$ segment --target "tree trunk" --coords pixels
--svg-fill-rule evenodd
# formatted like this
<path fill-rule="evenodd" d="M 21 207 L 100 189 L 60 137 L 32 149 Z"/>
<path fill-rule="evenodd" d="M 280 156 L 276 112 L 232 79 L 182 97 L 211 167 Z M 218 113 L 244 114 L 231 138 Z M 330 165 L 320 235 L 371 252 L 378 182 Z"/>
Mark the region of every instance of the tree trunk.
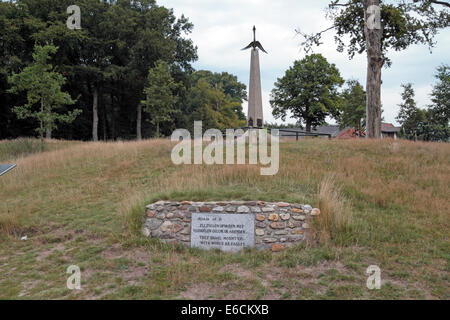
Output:
<path fill-rule="evenodd" d="M 142 125 L 142 105 L 143 104 L 139 103 L 137 109 L 137 123 L 136 127 L 137 135 L 137 140 L 142 140 L 142 133 L 141 129 Z"/>
<path fill-rule="evenodd" d="M 93 89 L 93 129 L 92 133 L 93 141 L 98 141 L 98 124 L 99 120 L 98 113 L 98 88 L 95 86 Z"/>
<path fill-rule="evenodd" d="M 159 138 L 160 136 L 160 128 L 159 121 L 157 121 L 156 126 L 157 124 L 156 138 Z"/>
<path fill-rule="evenodd" d="M 312 125 L 311 120 L 307 120 L 306 123 L 306 132 L 310 133 L 311 131 Z"/>
<path fill-rule="evenodd" d="M 40 132 L 39 130 L 40 138 L 40 146 L 41 152 L 44 152 L 44 126 L 42 118 L 40 121 Z M 41 114 L 43 113 L 44 109 L 44 104 L 43 97 L 41 97 Z"/>
<path fill-rule="evenodd" d="M 110 107 L 110 111 L 108 115 L 110 131 L 110 139 L 113 140 L 115 139 L 116 128 L 115 123 L 115 106 L 114 102 L 115 96 L 114 98 L 114 94 L 111 90 L 110 96 L 111 100 Z M 116 98 L 117 100 L 119 99 L 117 98 Z"/>
<path fill-rule="evenodd" d="M 382 29 L 377 20 L 377 16 L 371 8 L 379 7 L 381 1 L 377 0 L 364 0 L 365 20 L 365 33 L 367 57 L 368 61 L 366 90 L 367 94 L 366 107 L 366 138 L 374 138 L 379 139 L 381 136 L 381 72 L 384 62 L 382 55 L 382 49 L 381 45 L 382 37 Z"/>
<path fill-rule="evenodd" d="M 48 128 L 46 130 L 46 139 L 51 139 L 52 137 L 52 130 Z"/>
<path fill-rule="evenodd" d="M 107 118 L 106 113 L 107 115 L 106 103 L 104 103 L 103 106 L 102 120 L 103 128 L 103 141 L 107 142 Z"/>

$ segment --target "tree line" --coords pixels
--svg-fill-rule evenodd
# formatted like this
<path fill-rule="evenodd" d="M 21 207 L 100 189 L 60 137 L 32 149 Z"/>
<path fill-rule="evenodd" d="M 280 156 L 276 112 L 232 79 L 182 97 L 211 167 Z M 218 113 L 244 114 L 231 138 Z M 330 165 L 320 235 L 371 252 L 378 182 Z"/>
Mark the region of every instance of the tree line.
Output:
<path fill-rule="evenodd" d="M 366 120 L 366 110 L 367 94 L 362 85 L 356 80 L 352 79 L 345 81 L 341 76 L 337 67 L 320 54 L 310 54 L 303 59 L 295 61 L 291 67 L 286 71 L 284 76 L 278 79 L 271 94 L 271 104 L 274 117 L 284 120 L 289 116 L 297 120 L 297 126 L 305 124 L 306 131 L 310 132 L 314 127 L 326 124 L 327 117 L 333 118 L 341 128 L 352 127 L 359 133 L 365 132 L 367 127 Z M 430 141 L 450 141 L 450 66 L 444 64 L 437 68 L 435 76 L 436 82 L 430 95 L 432 103 L 425 109 L 418 108 L 414 99 L 414 91 L 411 84 L 403 85 L 402 102 L 397 120 L 402 126 L 400 135 L 407 139 Z M 270 127 L 279 127 L 271 124 Z"/>
<path fill-rule="evenodd" d="M 204 129 L 213 128 L 226 129 L 246 126 L 246 120 L 241 106 L 247 95 L 246 88 L 233 74 L 194 70 L 191 64 L 197 60 L 197 49 L 188 37 L 193 27 L 186 17 L 175 18 L 172 10 L 156 4 L 155 0 L 81 0 L 77 2 L 81 10 L 81 29 L 72 30 L 66 26 L 67 10 L 72 0 L 19 0 L 0 3 L 0 27 L 2 31 L 0 39 L 0 139 L 39 134 L 41 139 L 54 137 L 67 139 L 90 140 L 140 139 L 148 137 L 168 136 L 176 128 L 192 129 L 195 120 L 202 120 Z M 349 56 L 366 51 L 369 57 L 367 90 L 356 80 L 344 80 L 335 65 L 330 63 L 321 54 L 308 54 L 304 59 L 296 61 L 275 84 L 270 101 L 275 118 L 285 119 L 288 115 L 305 124 L 307 131 L 325 122 L 326 117 L 332 117 L 343 127 L 353 126 L 359 132 L 365 130 L 368 137 L 377 137 L 381 126 L 381 103 L 380 99 L 381 67 L 391 65 L 387 53 L 388 49 L 402 50 L 414 43 L 433 45 L 432 39 L 438 29 L 449 25 L 448 10 L 436 10 L 434 1 L 405 1 L 398 5 L 386 4 L 381 1 L 331 1 L 329 9 L 337 34 L 338 50 L 342 51 L 347 46 L 341 39 L 345 34 L 350 35 Z M 404 101 L 398 119 L 405 137 L 428 140 L 448 140 L 448 66 L 443 65 L 438 71 L 438 83 L 432 93 L 433 104 L 426 112 L 413 105 L 413 89 L 405 86 Z M 380 29 L 368 27 L 370 21 L 376 24 L 377 11 L 372 14 L 373 21 L 368 19 L 368 11 L 373 5 L 380 6 Z M 305 50 L 310 50 L 313 44 L 320 44 L 320 34 L 305 36 Z"/>
<path fill-rule="evenodd" d="M 435 77 L 438 81 L 433 87 L 431 94 L 431 104 L 425 108 L 419 108 L 415 100 L 415 93 L 412 83 L 403 84 L 402 101 L 399 113 L 396 119 L 401 125 L 401 129 L 400 136 L 410 140 L 435 141 L 450 141 L 450 66 L 445 64 L 438 67 Z"/>
<path fill-rule="evenodd" d="M 0 139 L 36 135 L 36 130 L 41 137 L 86 140 L 136 139 L 169 135 L 176 127 L 191 128 L 194 118 L 217 128 L 245 126 L 245 116 L 242 111 L 242 104 L 246 97 L 246 86 L 238 81 L 235 75 L 194 70 L 191 64 L 198 59 L 196 47 L 188 36 L 194 27 L 185 16 L 176 19 L 172 10 L 156 4 L 155 0 L 80 0 L 75 3 L 81 8 L 81 29 L 70 30 L 66 24 L 68 16 L 66 11 L 73 1 L 69 0 L 19 0 L 0 3 L 0 129 Z"/>
<path fill-rule="evenodd" d="M 302 44 L 306 52 L 311 51 L 314 46 L 322 45 L 321 39 L 324 33 L 333 30 L 337 33 L 334 38 L 337 45 L 337 51 L 342 52 L 346 50 L 350 59 L 356 54 L 366 53 L 367 57 L 366 106 L 366 137 L 371 138 L 381 138 L 381 123 L 382 119 L 381 100 L 382 67 L 391 67 L 392 63 L 387 53 L 392 50 L 399 51 L 405 50 L 412 44 L 424 44 L 432 48 L 435 44 L 434 38 L 440 29 L 447 28 L 450 24 L 450 1 L 422 0 L 403 0 L 399 1 L 377 0 L 330 0 L 326 14 L 331 23 L 328 28 L 316 33 L 308 34 L 300 30 L 296 31 L 306 39 Z"/>

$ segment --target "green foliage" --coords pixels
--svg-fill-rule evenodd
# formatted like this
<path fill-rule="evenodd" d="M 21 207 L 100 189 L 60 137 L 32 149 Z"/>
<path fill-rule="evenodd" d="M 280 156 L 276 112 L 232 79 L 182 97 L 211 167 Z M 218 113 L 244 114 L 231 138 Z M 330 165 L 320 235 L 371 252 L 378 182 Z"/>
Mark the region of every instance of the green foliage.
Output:
<path fill-rule="evenodd" d="M 450 128 L 446 112 L 448 116 L 448 101 L 440 99 L 446 96 L 448 85 L 444 82 L 449 80 L 445 76 L 446 68 L 441 66 L 438 70 L 437 78 L 442 80 L 434 87 L 432 95 L 432 100 L 434 104 L 429 107 L 428 110 L 419 109 L 414 99 L 415 94 L 411 84 L 402 85 L 403 89 L 402 98 L 403 101 L 400 105 L 400 109 L 397 121 L 401 124 L 402 128 L 401 134 L 404 138 L 412 140 L 418 139 L 425 141 L 449 141 L 450 137 Z"/>
<path fill-rule="evenodd" d="M 50 56 L 56 53 L 58 48 L 52 45 L 36 46 L 33 55 L 33 62 L 19 74 L 14 73 L 8 80 L 12 86 L 9 92 L 14 93 L 27 92 L 27 103 L 22 106 L 18 106 L 13 109 L 19 119 L 33 118 L 39 121 L 40 126 L 37 130 L 42 139 L 45 131 L 51 131 L 57 128 L 56 122 L 67 123 L 72 123 L 82 111 L 77 109 L 64 113 L 57 113 L 55 111 L 65 105 L 72 105 L 76 102 L 71 99 L 70 95 L 61 91 L 61 87 L 65 84 L 65 78 L 59 73 L 54 71 L 53 66 L 48 63 Z M 40 108 L 35 108 L 38 103 Z"/>
<path fill-rule="evenodd" d="M 2 33 L 0 41 L 0 111 L 3 115 L 0 119 L 0 137 L 16 137 L 20 135 L 32 135 L 33 121 L 18 119 L 12 111 L 12 106 L 22 104 L 26 97 L 22 94 L 16 96 L 6 92 L 8 85 L 8 76 L 23 69 L 33 61 L 31 53 L 35 43 L 42 45 L 48 42 L 54 43 L 59 49 L 52 59 L 53 66 L 67 78 L 66 87 L 72 97 L 78 97 L 76 107 L 84 111 L 71 125 L 59 128 L 57 136 L 63 138 L 88 140 L 92 138 L 92 109 L 94 92 L 98 92 L 99 133 L 103 134 L 103 139 L 136 138 L 136 109 L 144 98 L 143 91 L 147 81 L 148 70 L 159 60 L 163 60 L 170 65 L 172 75 L 177 82 L 182 82 L 187 89 L 189 76 L 193 71 L 191 63 L 197 59 L 196 48 L 187 36 L 194 26 L 183 16 L 176 18 L 172 10 L 156 4 L 154 0 L 131 1 L 127 0 L 111 1 L 81 0 L 76 3 L 81 9 L 81 30 L 69 30 L 66 25 L 67 15 L 66 8 L 74 2 L 67 0 L 20 0 L 12 2 L 0 2 L 0 29 Z M 155 125 L 147 120 L 144 113 L 143 134 L 149 136 L 155 132 Z M 179 101 L 175 107 L 182 110 L 183 105 Z M 184 89 L 180 88 L 176 95 L 182 95 Z"/>
<path fill-rule="evenodd" d="M 226 72 L 218 73 L 214 73 L 210 71 L 201 70 L 196 72 L 192 76 L 192 83 L 195 84 L 201 79 L 207 81 L 212 87 L 221 89 L 227 97 L 233 100 L 237 101 L 241 103 L 247 99 L 246 85 L 238 81 L 237 77 L 233 75 Z"/>
<path fill-rule="evenodd" d="M 426 44 L 432 48 L 435 44 L 433 40 L 438 31 L 449 26 L 450 17 L 448 9 L 448 4 L 445 6 L 437 6 L 435 1 L 409 0 L 392 2 L 380 0 L 382 32 L 383 30 L 381 44 L 384 61 L 389 65 L 392 63 L 386 55 L 389 50 L 399 51 L 404 50 L 413 44 Z M 343 52 L 346 48 L 351 59 L 356 53 L 360 54 L 366 51 L 366 40 L 364 30 L 365 25 L 363 0 L 332 0 L 328 7 L 327 17 L 332 21 L 332 27 L 316 34 L 308 35 L 301 33 L 305 39 L 304 43 L 306 52 L 311 50 L 312 46 L 321 44 L 321 38 L 324 32 L 333 29 L 336 31 L 335 40 L 339 52 Z"/>
<path fill-rule="evenodd" d="M 387 55 L 388 50 L 402 51 L 414 44 L 426 44 L 431 48 L 434 44 L 433 40 L 439 29 L 448 27 L 450 23 L 449 3 L 444 1 L 405 0 L 392 2 L 381 0 L 332 0 L 328 7 L 327 17 L 332 21 L 332 25 L 323 31 L 310 35 L 298 31 L 305 39 L 302 45 L 307 53 L 314 47 L 320 45 L 322 36 L 326 32 L 333 29 L 336 33 L 335 38 L 338 52 L 342 52 L 347 49 L 349 57 L 353 58 L 356 53 L 360 54 L 366 51 L 368 60 L 366 91 L 367 90 L 367 101 L 366 137 L 371 138 L 380 138 L 381 120 L 381 103 L 380 99 L 381 83 L 381 70 L 383 66 L 390 66 L 391 62 Z M 372 29 L 369 23 L 373 16 L 370 10 L 375 8 L 375 19 L 380 19 L 375 22 L 381 24 Z M 439 10 L 434 6 L 439 4 Z"/>
<path fill-rule="evenodd" d="M 418 139 L 425 141 L 437 141 L 450 142 L 450 127 L 439 122 L 440 121 L 436 117 L 433 108 L 428 110 L 420 110 L 425 113 L 424 121 L 418 124 Z"/>
<path fill-rule="evenodd" d="M 65 9 L 74 2 L 67 0 L 20 0 L 12 2 L 0 2 L 0 77 L 0 114 L 0 138 L 8 138 L 34 135 L 34 119 L 19 119 L 12 111 L 12 106 L 24 104 L 26 97 L 24 93 L 14 95 L 6 91 L 9 87 L 8 78 L 13 72 L 18 73 L 33 62 L 32 51 L 35 44 L 45 45 L 49 41 L 59 48 L 52 58 L 52 64 L 67 80 L 65 87 L 72 97 L 77 97 L 76 108 L 84 112 L 71 124 L 62 125 L 55 133 L 56 138 L 87 140 L 93 139 L 93 109 L 98 111 L 98 132 L 105 140 L 124 139 L 134 139 L 136 135 L 138 109 L 144 99 L 148 105 L 142 116 L 142 136 L 147 137 L 157 135 L 168 135 L 176 127 L 190 128 L 195 120 L 203 120 L 205 124 L 219 128 L 245 126 L 245 116 L 242 110 L 242 103 L 246 98 L 246 86 L 238 81 L 236 76 L 226 73 L 214 73 L 207 71 L 194 72 L 191 63 L 197 59 L 197 49 L 189 37 L 194 25 L 184 16 L 177 18 L 172 10 L 159 5 L 153 0 L 132 1 L 128 0 L 111 1 L 81 0 L 76 3 L 81 9 L 81 30 L 71 30 L 66 27 L 67 14 Z M 149 69 L 163 62 L 168 66 L 173 82 L 178 85 L 163 93 L 160 101 L 152 101 L 144 91 L 146 87 L 152 94 L 158 94 L 149 82 Z M 94 97 L 98 93 L 98 107 L 94 108 Z M 202 78 L 207 84 L 197 84 Z"/>
<path fill-rule="evenodd" d="M 176 83 L 171 75 L 169 65 L 165 62 L 160 60 L 156 62 L 155 67 L 150 69 L 148 75 L 148 85 L 144 90 L 147 99 L 141 102 L 144 106 L 144 111 L 148 113 L 150 116 L 152 123 L 157 126 L 156 136 L 159 137 L 160 134 L 159 129 L 160 124 L 166 122 L 173 122 L 172 120 L 174 115 L 180 111 L 175 108 L 178 98 L 175 94 L 175 92 L 181 85 L 180 83 Z"/>
<path fill-rule="evenodd" d="M 426 113 L 426 121 L 420 128 L 422 139 L 428 141 L 450 141 L 450 66 L 445 64 L 438 67 L 435 77 L 438 81 L 438 83 L 434 85 L 431 95 L 432 104 L 429 107 Z"/>
<path fill-rule="evenodd" d="M 222 130 L 229 128 L 235 128 L 244 127 L 246 123 L 245 116 L 242 110 L 242 101 L 246 95 L 245 85 L 239 82 L 236 77 L 226 73 L 220 74 L 202 70 L 197 72 L 192 75 L 192 86 L 188 92 L 186 102 L 186 113 L 189 115 L 185 119 L 186 128 L 192 131 L 194 121 L 203 121 L 203 129 L 216 128 Z"/>
<path fill-rule="evenodd" d="M 340 75 L 339 71 L 335 65 L 329 63 L 321 54 L 313 54 L 307 56 L 300 61 L 295 61 L 293 66 L 288 69 L 283 77 L 278 79 L 272 92 L 270 102 L 273 109 L 273 114 L 275 118 L 282 118 L 284 121 L 289 111 L 295 119 L 306 123 L 306 130 L 310 131 L 312 126 L 320 125 L 324 123 L 327 116 L 337 116 L 339 104 L 338 99 L 338 89 L 344 82 Z"/>
<path fill-rule="evenodd" d="M 402 127 L 402 134 L 406 139 L 412 139 L 416 138 L 418 125 L 425 120 L 425 113 L 421 110 L 417 108 L 416 103 L 414 99 L 415 93 L 411 83 L 406 84 L 402 85 L 403 91 L 401 95 L 403 101 L 400 105 L 400 110 L 398 115 L 396 119 Z"/>
<path fill-rule="evenodd" d="M 361 84 L 356 80 L 348 80 L 347 83 L 347 87 L 341 94 L 340 99 L 341 97 L 340 113 L 337 120 L 341 128 L 349 127 L 353 127 L 359 130 L 363 128 L 366 115 L 366 94 Z"/>
<path fill-rule="evenodd" d="M 438 82 L 433 88 L 431 95 L 432 105 L 429 107 L 432 109 L 433 115 L 437 122 L 438 122 L 444 126 L 449 126 L 450 118 L 450 66 L 445 64 L 438 67 L 435 77 L 438 81 Z"/>

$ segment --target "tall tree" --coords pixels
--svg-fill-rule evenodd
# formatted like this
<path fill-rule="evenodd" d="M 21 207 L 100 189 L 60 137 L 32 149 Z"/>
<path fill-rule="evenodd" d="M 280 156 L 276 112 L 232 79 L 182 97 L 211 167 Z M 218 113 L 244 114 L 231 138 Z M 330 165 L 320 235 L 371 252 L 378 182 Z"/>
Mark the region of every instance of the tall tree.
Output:
<path fill-rule="evenodd" d="M 418 129 L 425 120 L 426 115 L 424 111 L 419 109 L 416 104 L 414 90 L 411 83 L 402 85 L 403 91 L 401 95 L 403 103 L 399 104 L 400 108 L 399 113 L 396 119 L 398 121 L 402 128 L 401 134 L 408 139 L 415 139 L 418 134 Z"/>
<path fill-rule="evenodd" d="M 115 29 L 111 29 L 110 16 L 107 11 L 111 10 L 111 6 L 108 2 L 95 1 L 89 0 L 81 4 L 82 20 L 82 30 L 85 30 L 86 37 L 81 41 L 78 53 L 80 59 L 76 66 L 77 71 L 86 83 L 87 88 L 92 98 L 92 141 L 98 141 L 99 109 L 99 99 L 105 83 L 107 68 L 114 64 L 115 60 L 111 59 L 114 57 L 113 51 L 120 39 L 110 40 L 109 35 L 114 33 Z"/>
<path fill-rule="evenodd" d="M 356 128 L 360 133 L 365 125 L 364 121 L 366 116 L 366 93 L 364 89 L 360 83 L 356 80 L 347 80 L 347 87 L 341 94 L 341 98 L 340 113 L 337 120 L 339 124 L 342 128 L 347 127 L 352 127 Z"/>
<path fill-rule="evenodd" d="M 31 37 L 34 32 L 43 26 L 43 22 L 39 19 L 30 15 L 28 7 L 11 1 L 8 2 L 0 1 L 0 96 L 0 139 L 5 138 L 12 138 L 21 135 L 33 135 L 35 132 L 35 124 L 33 119 L 18 119 L 16 115 L 12 110 L 13 106 L 23 104 L 26 100 L 26 96 L 23 94 L 18 95 L 9 93 L 10 84 L 8 84 L 8 77 L 14 72 L 19 73 L 29 63 L 33 60 L 32 55 L 35 42 Z"/>
<path fill-rule="evenodd" d="M 429 108 L 434 114 L 435 119 L 445 126 L 449 127 L 450 117 L 450 66 L 445 64 L 438 67 L 435 77 L 438 81 L 438 83 L 434 85 L 431 95 L 432 104 Z"/>
<path fill-rule="evenodd" d="M 33 55 L 34 61 L 20 73 L 14 74 L 10 77 L 9 81 L 12 86 L 10 93 L 19 93 L 23 91 L 27 91 L 27 104 L 15 107 L 14 111 L 19 118 L 33 118 L 39 120 L 39 127 L 37 130 L 41 140 L 41 148 L 43 151 L 44 141 L 44 133 L 47 133 L 47 138 L 51 138 L 51 134 L 52 130 L 57 129 L 57 122 L 66 123 L 71 123 L 82 112 L 78 109 L 65 113 L 58 113 L 55 111 L 65 105 L 72 105 L 76 102 L 71 99 L 70 95 L 62 91 L 61 87 L 65 84 L 65 78 L 59 73 L 55 72 L 53 66 L 47 62 L 51 55 L 56 53 L 57 47 L 50 45 L 44 46 L 36 46 Z M 39 103 L 37 111 L 35 108 Z"/>
<path fill-rule="evenodd" d="M 134 3 L 134 9 L 137 13 L 135 20 L 137 24 L 136 29 L 133 36 L 127 38 L 135 38 L 130 45 L 130 54 L 127 58 L 126 71 L 126 78 L 132 86 L 131 91 L 141 93 L 135 96 L 140 99 L 132 99 L 136 111 L 137 109 L 136 126 L 136 131 L 138 136 L 142 136 L 142 126 L 141 121 L 146 117 L 142 113 L 142 107 L 140 103 L 144 98 L 142 95 L 144 87 L 147 83 L 148 70 L 153 67 L 157 60 L 161 60 L 167 62 L 170 66 L 171 74 L 175 81 L 184 83 L 184 87 L 188 87 L 188 80 L 193 71 L 194 71 L 190 63 L 198 59 L 197 50 L 191 39 L 184 37 L 192 32 L 193 24 L 183 15 L 178 19 L 175 18 L 172 9 L 168 9 L 161 6 L 157 6 L 154 0 L 143 0 Z M 177 95 L 182 96 L 186 92 L 185 88 L 179 86 L 177 90 Z M 182 99 L 177 102 L 177 108 L 182 110 Z"/>
<path fill-rule="evenodd" d="M 335 65 L 329 63 L 321 54 L 312 54 L 299 61 L 295 61 L 293 66 L 288 69 L 283 77 L 278 79 L 272 92 L 270 103 L 273 109 L 273 114 L 275 118 L 282 118 L 284 122 L 288 112 L 299 121 L 305 122 L 306 126 L 306 131 L 310 132 L 312 127 L 323 124 L 327 116 L 332 116 L 337 117 L 339 104 L 338 100 L 338 89 L 344 82 L 340 75 L 339 71 Z"/>
<path fill-rule="evenodd" d="M 156 127 L 156 137 L 160 137 L 160 124 L 166 122 L 171 122 L 175 113 L 180 112 L 175 107 L 178 98 L 175 93 L 180 84 L 175 82 L 170 72 L 169 65 L 163 61 L 157 61 L 154 68 L 150 68 L 148 75 L 148 84 L 144 91 L 146 98 L 142 103 L 144 107 L 144 111 L 149 114 L 151 121 Z"/>
<path fill-rule="evenodd" d="M 342 52 L 346 46 L 351 59 L 357 53 L 367 52 L 367 79 L 366 88 L 367 92 L 366 111 L 366 137 L 371 138 L 381 138 L 381 97 L 382 69 L 384 65 L 390 66 L 391 62 L 387 56 L 387 52 L 391 49 L 398 51 L 403 50 L 412 44 L 425 43 L 431 48 L 434 44 L 433 40 L 439 29 L 448 27 L 450 22 L 449 10 L 450 2 L 446 1 L 418 0 L 403 0 L 392 3 L 380 0 L 332 0 L 327 15 L 332 21 L 332 27 L 315 34 L 307 35 L 302 33 L 305 38 L 305 51 L 311 50 L 312 46 L 321 44 L 321 38 L 324 32 L 334 29 L 336 33 L 335 40 L 338 46 L 338 51 Z M 345 39 L 350 39 L 347 46 Z"/>
<path fill-rule="evenodd" d="M 448 104 L 449 102 L 447 98 L 448 94 L 448 82 L 445 86 L 445 78 L 446 68 L 441 66 L 438 69 L 437 79 L 444 79 L 438 82 L 434 87 L 432 94 L 432 105 L 428 107 L 428 110 L 418 108 L 414 99 L 415 94 L 411 84 L 402 85 L 403 89 L 402 96 L 402 102 L 400 105 L 399 115 L 396 119 L 401 124 L 402 128 L 401 134 L 404 138 L 412 140 L 435 141 L 449 141 L 450 137 L 450 126 L 448 118 Z"/>

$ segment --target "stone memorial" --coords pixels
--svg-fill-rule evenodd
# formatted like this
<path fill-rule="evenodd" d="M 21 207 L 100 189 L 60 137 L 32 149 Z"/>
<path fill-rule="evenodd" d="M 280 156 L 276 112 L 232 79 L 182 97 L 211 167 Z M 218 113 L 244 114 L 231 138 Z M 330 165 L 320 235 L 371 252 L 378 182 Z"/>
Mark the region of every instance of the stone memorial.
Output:
<path fill-rule="evenodd" d="M 207 250 L 212 250 L 216 249 L 227 252 L 237 252 L 245 248 L 254 248 L 258 250 L 270 249 L 274 251 L 280 251 L 304 240 L 312 219 L 320 214 L 320 210 L 307 205 L 287 203 L 283 202 L 273 203 L 261 201 L 227 201 L 221 202 L 159 201 L 147 206 L 146 219 L 142 229 L 143 234 L 148 237 L 157 238 L 166 243 L 180 245 Z"/>

